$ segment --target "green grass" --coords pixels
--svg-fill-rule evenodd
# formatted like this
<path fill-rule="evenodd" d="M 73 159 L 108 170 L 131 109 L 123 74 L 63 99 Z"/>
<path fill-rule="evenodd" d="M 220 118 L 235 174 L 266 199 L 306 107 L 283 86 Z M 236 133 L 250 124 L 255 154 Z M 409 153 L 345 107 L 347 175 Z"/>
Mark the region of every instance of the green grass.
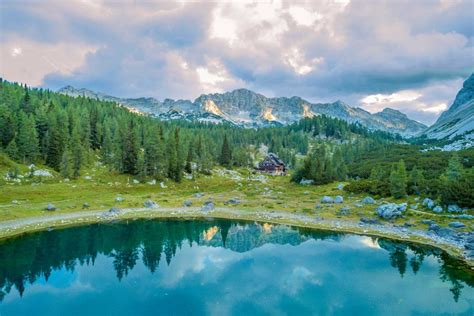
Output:
<path fill-rule="evenodd" d="M 133 184 L 134 177 L 111 173 L 105 167 L 97 166 L 83 171 L 81 178 L 65 182 L 56 173 L 54 179 L 43 179 L 41 183 L 36 179 L 23 178 L 21 183 L 5 181 L 0 186 L 0 221 L 11 220 L 37 216 L 47 216 L 51 213 L 44 210 L 48 203 L 53 203 L 58 209 L 55 214 L 83 211 L 83 203 L 89 203 L 89 210 L 103 210 L 115 206 L 122 208 L 136 208 L 143 207 L 143 202 L 150 198 L 163 207 L 180 207 L 186 199 L 192 200 L 195 207 L 201 205 L 209 198 L 213 198 L 216 206 L 224 206 L 224 202 L 232 198 L 241 199 L 241 205 L 231 206 L 242 211 L 249 210 L 298 212 L 304 214 L 310 214 L 327 219 L 338 218 L 357 221 L 362 217 L 374 217 L 376 205 L 353 206 L 365 196 L 346 193 L 337 189 L 337 183 L 318 186 L 303 186 L 290 182 L 290 177 L 266 176 L 267 182 L 265 183 L 248 179 L 257 176 L 245 169 L 234 170 L 242 180 L 238 181 L 231 178 L 231 175 L 215 172 L 210 176 L 200 176 L 195 179 L 185 179 L 178 184 L 168 180 L 164 181 L 166 188 L 161 188 L 159 181 L 154 186 L 147 183 Z M 401 224 L 409 222 L 422 228 L 421 219 L 435 219 L 438 224 L 444 226 L 453 219 L 427 212 L 420 213 L 409 210 L 405 219 L 399 219 L 394 222 Z M 315 207 L 324 195 L 334 196 L 342 195 L 345 200 L 343 204 L 323 205 L 320 210 Z M 13 166 L 7 161 L 0 164 L 0 174 L 4 174 Z M 346 216 L 338 216 L 338 211 L 345 205 L 350 207 L 350 214 Z M 472 221 L 460 220 L 467 225 L 466 230 L 473 229 Z M 416 203 L 413 196 L 396 202 L 403 202 Z M 202 198 L 195 198 L 194 193 L 205 193 Z M 21 172 L 26 173 L 28 168 L 21 166 Z M 114 201 L 119 196 L 123 198 L 123 202 Z M 90 176 L 93 180 L 86 180 L 84 176 Z M 19 204 L 12 204 L 13 199 Z M 393 199 L 385 199 L 390 203 Z"/>

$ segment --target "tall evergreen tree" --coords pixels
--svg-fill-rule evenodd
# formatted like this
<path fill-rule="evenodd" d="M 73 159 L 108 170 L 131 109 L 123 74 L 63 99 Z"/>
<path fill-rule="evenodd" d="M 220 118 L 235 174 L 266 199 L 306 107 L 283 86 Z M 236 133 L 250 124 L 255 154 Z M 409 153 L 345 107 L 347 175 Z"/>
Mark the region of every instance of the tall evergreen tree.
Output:
<path fill-rule="evenodd" d="M 138 170 L 137 171 L 138 149 L 137 135 L 136 133 L 135 124 L 133 120 L 129 120 L 128 127 L 126 135 L 124 135 L 123 144 L 123 172 L 130 174 L 137 174 Z"/>
<path fill-rule="evenodd" d="M 227 137 L 227 135 L 224 135 L 224 138 L 221 150 L 220 158 L 219 161 L 221 165 L 226 167 L 230 167 L 232 162 L 232 154 Z"/>
<path fill-rule="evenodd" d="M 65 150 L 63 153 L 60 165 L 60 173 L 63 178 L 69 178 L 71 175 L 71 160 L 70 155 L 71 157 L 69 150 Z"/>
<path fill-rule="evenodd" d="M 423 190 L 425 179 L 423 173 L 423 171 L 414 166 L 411 172 L 410 173 L 410 191 L 415 194 L 421 194 Z"/>
<path fill-rule="evenodd" d="M 80 133 L 77 126 L 73 129 L 70 145 L 72 160 L 72 175 L 75 179 L 76 178 L 80 176 L 80 172 L 83 162 L 83 158 L 84 150 L 81 141 Z"/>
<path fill-rule="evenodd" d="M 457 153 L 454 153 L 448 163 L 448 167 L 446 171 L 446 176 L 448 181 L 455 181 L 462 177 L 463 171 L 463 166 L 459 157 Z"/>
<path fill-rule="evenodd" d="M 33 116 L 27 115 L 21 112 L 20 117 L 20 122 L 19 131 L 17 137 L 18 157 L 24 162 L 33 162 L 37 159 L 39 152 L 38 140 L 36 128 L 35 123 Z"/>
<path fill-rule="evenodd" d="M 406 196 L 407 192 L 406 193 L 407 183 L 407 174 L 405 164 L 403 160 L 400 160 L 398 164 L 396 166 L 392 171 L 390 175 L 390 191 L 393 197 L 397 198 L 401 198 L 405 196 Z"/>

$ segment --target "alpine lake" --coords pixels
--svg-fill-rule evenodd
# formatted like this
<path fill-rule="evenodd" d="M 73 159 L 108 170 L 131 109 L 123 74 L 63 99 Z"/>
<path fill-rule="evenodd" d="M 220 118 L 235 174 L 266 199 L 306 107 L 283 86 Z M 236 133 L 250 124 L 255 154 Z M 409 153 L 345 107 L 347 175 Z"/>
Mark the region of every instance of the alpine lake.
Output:
<path fill-rule="evenodd" d="M 274 224 L 210 219 L 206 220 L 131 220 L 38 232 L 0 241 L 0 315 L 138 315 L 143 314 L 176 315 L 449 315 L 474 315 L 474 271 L 439 249 L 373 237 L 312 230 Z"/>

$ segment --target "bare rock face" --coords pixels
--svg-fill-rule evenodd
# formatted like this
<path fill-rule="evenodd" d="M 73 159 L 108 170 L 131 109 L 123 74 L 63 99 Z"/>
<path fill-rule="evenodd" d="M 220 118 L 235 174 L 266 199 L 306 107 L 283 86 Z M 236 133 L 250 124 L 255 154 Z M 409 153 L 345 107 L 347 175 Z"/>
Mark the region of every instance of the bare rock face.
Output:
<path fill-rule="evenodd" d="M 175 119 L 216 123 L 227 123 L 250 128 L 291 124 L 304 118 L 319 115 L 323 115 L 344 120 L 353 123 L 359 123 L 371 129 L 376 129 L 394 132 L 407 136 L 418 134 L 425 130 L 426 126 L 409 118 L 404 114 L 394 109 L 386 109 L 379 113 L 372 114 L 358 107 L 352 107 L 341 101 L 330 103 L 312 103 L 297 96 L 269 98 L 261 94 L 245 89 L 239 89 L 224 93 L 206 94 L 200 96 L 194 102 L 187 100 L 178 100 L 166 99 L 162 102 L 152 98 L 144 98 L 126 99 L 110 96 L 85 89 L 76 89 L 68 85 L 57 92 L 72 96 L 85 96 L 119 103 L 136 111 L 153 115 L 165 120 L 175 120 Z"/>
<path fill-rule="evenodd" d="M 442 113 L 437 122 L 426 130 L 423 134 L 432 139 L 451 139 L 462 135 L 467 139 L 471 139 L 474 143 L 474 74 L 470 74 L 472 75 L 464 82 L 463 87 L 456 96 L 455 100 L 448 110 Z"/>

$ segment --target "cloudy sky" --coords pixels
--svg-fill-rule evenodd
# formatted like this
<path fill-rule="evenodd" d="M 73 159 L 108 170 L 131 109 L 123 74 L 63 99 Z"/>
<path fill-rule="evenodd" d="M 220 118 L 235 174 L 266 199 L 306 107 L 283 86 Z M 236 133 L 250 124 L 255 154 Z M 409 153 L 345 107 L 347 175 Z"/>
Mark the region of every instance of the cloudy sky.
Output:
<path fill-rule="evenodd" d="M 220 92 L 244 87 L 270 96 L 301 96 L 312 102 L 343 100 L 352 106 L 359 106 L 373 112 L 389 107 L 400 109 L 411 117 L 429 124 L 452 102 L 464 79 L 474 71 L 474 1 L 443 0 L 395 1 L 354 0 L 272 1 L 149 1 L 61 0 L 0 0 L 0 75 L 7 80 L 56 89 L 69 84 L 123 97 L 152 96 L 162 100 L 167 97 L 194 99 L 203 93 Z"/>

